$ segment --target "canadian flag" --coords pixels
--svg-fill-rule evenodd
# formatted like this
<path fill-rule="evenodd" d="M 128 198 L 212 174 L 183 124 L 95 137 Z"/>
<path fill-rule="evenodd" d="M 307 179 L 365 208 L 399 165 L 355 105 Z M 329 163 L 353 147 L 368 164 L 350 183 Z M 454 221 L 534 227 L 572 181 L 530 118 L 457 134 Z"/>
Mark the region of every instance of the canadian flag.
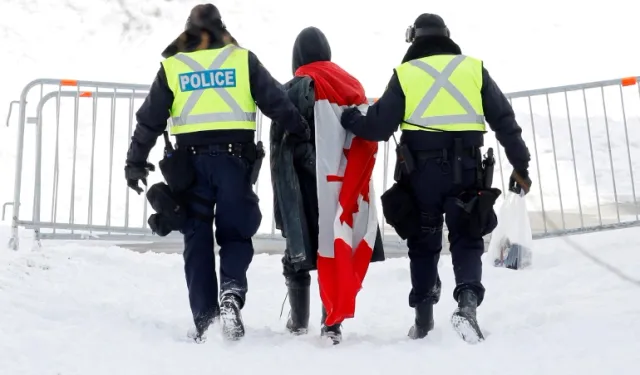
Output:
<path fill-rule="evenodd" d="M 319 243 L 317 267 L 321 300 L 327 312 L 326 325 L 332 325 L 354 317 L 357 294 L 361 288 L 372 257 L 378 226 L 372 178 L 378 147 L 377 142 L 366 141 L 344 130 L 340 123 L 341 114 L 346 107 L 358 106 L 362 112 L 367 108 L 368 102 L 362 86 L 356 79 L 332 62 L 316 62 L 300 67 L 296 72 L 296 76 L 309 76 L 314 80 L 315 94 L 315 104 L 314 108 L 317 188 L 319 207 Z"/>

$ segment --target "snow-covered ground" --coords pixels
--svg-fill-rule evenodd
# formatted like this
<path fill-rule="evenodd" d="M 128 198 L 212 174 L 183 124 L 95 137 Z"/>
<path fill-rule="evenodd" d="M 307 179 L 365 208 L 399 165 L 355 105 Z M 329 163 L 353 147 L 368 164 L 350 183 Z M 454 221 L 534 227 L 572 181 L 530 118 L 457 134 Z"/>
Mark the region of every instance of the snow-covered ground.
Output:
<path fill-rule="evenodd" d="M 436 329 L 425 341 L 413 342 L 405 337 L 413 316 L 406 300 L 409 288 L 408 259 L 392 259 L 372 265 L 359 298 L 357 317 L 345 324 L 345 342 L 336 348 L 318 340 L 320 305 L 317 294 L 312 297 L 312 335 L 293 338 L 284 333 L 285 314 L 279 318 L 284 289 L 279 256 L 257 255 L 249 272 L 250 294 L 244 314 L 248 330 L 246 339 L 235 345 L 225 345 L 215 330 L 206 345 L 192 345 L 185 337 L 190 321 L 181 255 L 138 253 L 99 242 L 45 242 L 43 248 L 32 252 L 27 232 L 19 252 L 0 251 L 0 374 L 19 375 L 239 373 L 244 374 L 388 373 L 487 374 L 636 374 L 640 307 L 637 296 L 640 276 L 639 229 L 631 229 L 534 242 L 534 268 L 520 272 L 493 268 L 487 260 L 483 274 L 488 293 L 478 317 L 488 339 L 482 345 L 468 346 L 451 331 L 448 320 L 455 305 L 450 296 L 454 284 L 449 257 L 443 256 L 440 267 L 444 286 L 442 302 L 436 307 Z M 289 80 L 292 42 L 300 29 L 310 25 L 321 27 L 332 44 L 334 60 L 362 81 L 370 97 L 379 96 L 407 47 L 403 40 L 404 29 L 422 12 L 441 13 L 465 53 L 479 57 L 505 92 L 637 75 L 640 50 L 628 46 L 626 35 L 636 35 L 637 14 L 628 10 L 628 0 L 611 0 L 585 6 L 583 2 L 544 0 L 529 4 L 504 0 L 437 2 L 399 0 L 383 8 L 367 0 L 328 0 L 320 2 L 300 1 L 217 1 L 228 27 L 241 44 L 254 51 L 279 81 Z M 0 105 L 8 106 L 28 81 L 43 77 L 150 84 L 158 68 L 161 50 L 181 31 L 189 9 L 199 1 L 163 0 L 3 0 L 0 12 L 0 32 L 8 74 L 3 78 Z M 535 185 L 527 200 L 531 209 L 559 210 L 577 212 L 579 205 L 592 216 L 597 202 L 609 220 L 616 212 L 604 206 L 616 200 L 633 204 L 640 180 L 638 167 L 640 107 L 637 85 L 622 89 L 626 117 L 622 116 L 620 88 L 587 90 L 588 130 L 582 92 L 568 95 L 573 145 L 563 95 L 550 95 L 551 115 L 544 96 L 532 99 L 533 126 L 527 99 L 515 99 L 513 105 L 533 156 L 531 172 Z M 108 98 L 97 101 L 95 134 L 92 129 L 92 99 L 79 100 L 75 185 L 71 184 L 74 155 L 74 99 L 62 98 L 56 171 L 56 124 L 54 99 L 43 108 L 42 221 L 50 221 L 56 206 L 55 221 L 81 223 L 106 224 L 109 209 L 111 225 L 141 226 L 145 222 L 144 198 L 129 194 L 122 175 L 131 116 L 143 100 L 117 99 L 114 111 Z M 7 128 L 0 126 L 1 201 L 12 201 L 17 113 L 15 106 Z M 21 217 L 30 219 L 33 205 L 35 125 L 26 125 Z M 271 231 L 271 191 L 269 174 L 265 165 L 259 185 L 264 232 Z M 89 216 L 91 154 L 91 139 L 96 137 L 92 208 Z M 383 192 L 383 147 L 375 172 L 377 196 Z M 40 93 L 37 89 L 28 99 L 27 116 L 34 116 Z M 394 152 L 391 144 L 387 187 L 392 183 Z M 8 228 L 0 226 L 0 246 L 8 240 Z M 500 158 L 505 174 L 511 173 L 503 151 Z M 157 146 L 149 160 L 158 162 L 161 149 Z M 487 147 L 496 145 L 494 135 L 486 135 Z M 495 185 L 502 187 L 503 180 L 496 174 Z"/>
<path fill-rule="evenodd" d="M 632 229 L 609 233 L 599 233 L 561 239 L 535 241 L 533 269 L 519 271 L 495 268 L 485 259 L 484 280 L 488 296 L 477 312 L 487 340 L 476 347 L 464 343 L 452 330 L 448 321 L 455 306 L 450 294 L 454 285 L 450 257 L 443 257 L 439 266 L 443 283 L 442 301 L 435 307 L 435 330 L 425 340 L 414 342 L 406 337 L 414 312 L 406 305 L 410 282 L 407 259 L 392 259 L 372 265 L 358 299 L 357 317 L 344 323 L 344 342 L 335 348 L 319 339 L 320 300 L 313 292 L 310 335 L 291 338 L 284 329 L 288 306 L 279 318 L 285 292 L 279 256 L 256 255 L 249 272 L 250 293 L 243 313 L 248 333 L 243 341 L 228 346 L 215 328 L 204 345 L 193 344 L 185 337 L 191 321 L 180 254 L 142 254 L 116 247 L 68 243 L 46 243 L 41 251 L 0 252 L 0 373 L 9 375 L 192 374 L 352 374 L 425 373 L 467 375 L 502 374 L 637 374 L 640 325 L 639 285 L 624 280 L 574 249 L 575 245 L 629 277 L 640 280 L 640 230 Z"/>

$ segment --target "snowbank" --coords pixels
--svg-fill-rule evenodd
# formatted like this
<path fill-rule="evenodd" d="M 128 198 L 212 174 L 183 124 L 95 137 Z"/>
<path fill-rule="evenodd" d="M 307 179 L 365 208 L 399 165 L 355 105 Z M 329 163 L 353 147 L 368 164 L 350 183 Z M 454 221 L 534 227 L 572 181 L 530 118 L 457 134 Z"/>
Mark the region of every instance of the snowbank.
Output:
<path fill-rule="evenodd" d="M 435 330 L 424 341 L 414 342 L 406 337 L 414 312 L 406 305 L 410 285 L 408 259 L 392 259 L 372 265 L 359 298 L 356 318 L 345 322 L 343 343 L 337 348 L 319 339 L 320 301 L 316 292 L 312 293 L 310 335 L 292 338 L 284 330 L 287 308 L 279 319 L 281 303 L 286 293 L 279 256 L 256 255 L 249 272 L 250 293 L 243 313 L 247 329 L 245 340 L 233 345 L 225 344 L 218 329 L 213 328 L 205 345 L 195 345 L 185 338 L 191 321 L 180 255 L 139 254 L 122 248 L 70 243 L 46 244 L 41 251 L 0 252 L 0 369 L 11 375 L 72 374 L 181 374 L 185 373 L 298 374 L 303 365 L 305 374 L 350 373 L 379 374 L 391 372 L 410 373 L 473 374 L 477 375 L 516 372 L 523 374 L 569 373 L 574 374 L 633 373 L 637 360 L 637 337 L 640 332 L 640 303 L 630 295 L 636 295 L 638 288 L 577 253 L 565 240 L 536 240 L 533 269 L 522 271 L 494 268 L 487 261 L 483 273 L 488 296 L 479 310 L 479 320 L 487 338 L 480 346 L 471 346 L 460 340 L 450 327 L 449 318 L 456 305 L 450 296 L 454 283 L 449 257 L 443 257 L 439 267 L 443 284 L 442 301 L 435 307 Z M 637 229 L 572 237 L 572 242 L 633 278 L 640 279 L 639 233 Z M 312 291 L 318 290 L 314 280 Z"/>

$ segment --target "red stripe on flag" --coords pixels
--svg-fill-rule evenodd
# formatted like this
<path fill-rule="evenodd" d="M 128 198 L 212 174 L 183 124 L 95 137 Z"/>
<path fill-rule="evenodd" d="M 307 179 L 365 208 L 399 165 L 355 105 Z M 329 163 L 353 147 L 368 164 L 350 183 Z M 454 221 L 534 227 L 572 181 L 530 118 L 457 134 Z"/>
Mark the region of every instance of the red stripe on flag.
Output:
<path fill-rule="evenodd" d="M 366 241 L 362 240 L 357 247 L 353 255 L 352 260 L 354 272 L 361 285 L 368 270 L 373 253 L 373 249 Z"/>
<path fill-rule="evenodd" d="M 332 175 L 327 175 L 326 180 L 327 178 L 327 182 L 339 182 L 343 181 L 344 178 L 342 176 Z"/>
<path fill-rule="evenodd" d="M 333 325 L 355 316 L 356 298 L 368 269 L 373 252 L 372 247 L 364 240 L 360 241 L 355 252 L 352 253 L 352 248 L 343 240 L 339 238 L 334 241 L 334 258 L 318 256 L 318 279 L 321 300 L 327 312 L 326 325 Z"/>
<path fill-rule="evenodd" d="M 334 258 L 318 256 L 318 281 L 320 289 L 320 295 L 324 306 L 327 312 L 326 325 L 332 325 L 340 323 L 346 319 L 354 317 L 356 296 L 361 286 L 361 280 L 359 281 L 353 268 L 352 259 L 352 249 L 344 240 L 337 238 L 334 243 Z"/>

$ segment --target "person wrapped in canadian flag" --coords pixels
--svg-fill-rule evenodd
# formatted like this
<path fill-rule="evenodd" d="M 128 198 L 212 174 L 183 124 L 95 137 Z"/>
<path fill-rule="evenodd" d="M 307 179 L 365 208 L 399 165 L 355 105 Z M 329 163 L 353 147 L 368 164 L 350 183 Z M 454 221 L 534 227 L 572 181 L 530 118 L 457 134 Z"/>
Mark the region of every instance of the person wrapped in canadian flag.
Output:
<path fill-rule="evenodd" d="M 317 269 L 320 296 L 322 301 L 321 336 L 328 337 L 336 344 L 342 340 L 341 323 L 355 315 L 355 301 L 370 263 L 385 260 L 378 221 L 371 177 L 379 144 L 356 137 L 341 127 L 340 116 L 345 107 L 367 108 L 368 102 L 363 88 L 358 80 L 331 61 L 331 50 L 325 34 L 313 26 L 302 30 L 295 41 L 293 49 L 292 68 L 295 77 L 284 85 L 290 99 L 311 126 L 311 140 L 302 143 L 289 141 L 283 124 L 273 123 L 270 128 L 271 168 L 276 226 L 287 240 L 282 264 L 291 310 L 286 326 L 293 335 L 308 333 L 310 297 L 310 271 Z"/>

